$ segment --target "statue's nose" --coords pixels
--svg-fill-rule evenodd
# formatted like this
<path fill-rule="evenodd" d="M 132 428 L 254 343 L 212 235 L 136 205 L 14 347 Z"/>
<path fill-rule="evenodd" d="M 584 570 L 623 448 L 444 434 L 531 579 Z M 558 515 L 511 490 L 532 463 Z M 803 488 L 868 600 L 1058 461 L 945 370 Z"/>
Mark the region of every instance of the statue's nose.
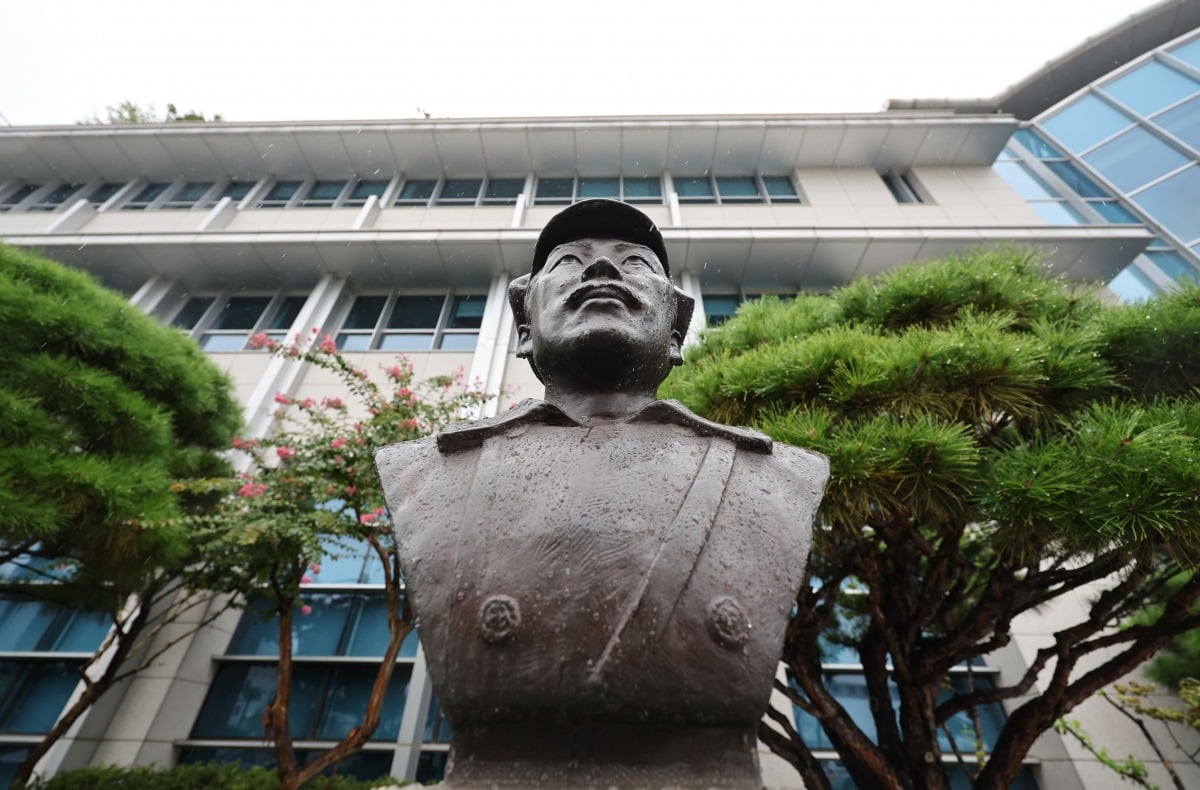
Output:
<path fill-rule="evenodd" d="M 620 279 L 620 271 L 613 261 L 607 256 L 602 255 L 597 257 L 583 269 L 582 280 L 588 280 L 598 278 L 603 278 Z"/>

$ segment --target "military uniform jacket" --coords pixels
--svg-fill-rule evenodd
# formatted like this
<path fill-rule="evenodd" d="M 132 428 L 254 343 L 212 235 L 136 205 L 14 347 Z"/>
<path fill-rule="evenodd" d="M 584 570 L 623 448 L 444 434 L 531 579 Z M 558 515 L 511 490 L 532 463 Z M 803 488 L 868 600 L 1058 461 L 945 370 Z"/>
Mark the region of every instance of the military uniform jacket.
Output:
<path fill-rule="evenodd" d="M 786 624 L 808 555 L 812 521 L 829 471 L 824 456 L 775 443 L 758 432 L 712 424 L 671 401 L 656 401 L 625 421 L 584 427 L 545 401 L 527 401 L 499 418 L 454 426 L 434 437 L 380 449 L 376 459 L 396 534 L 398 550 L 435 690 L 456 732 L 534 721 L 594 724 L 606 721 L 753 728 L 766 708 Z"/>

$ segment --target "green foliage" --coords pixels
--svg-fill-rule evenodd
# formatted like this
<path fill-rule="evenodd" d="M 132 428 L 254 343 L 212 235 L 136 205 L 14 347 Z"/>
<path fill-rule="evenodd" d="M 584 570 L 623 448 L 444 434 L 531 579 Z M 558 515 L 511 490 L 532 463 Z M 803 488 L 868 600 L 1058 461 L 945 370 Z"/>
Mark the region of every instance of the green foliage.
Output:
<path fill-rule="evenodd" d="M 142 106 L 126 99 L 116 105 L 106 106 L 106 114 L 103 119 L 95 114 L 78 122 L 84 125 L 115 124 L 115 125 L 160 123 L 167 122 L 220 122 L 224 120 L 220 113 L 207 118 L 202 111 L 189 110 L 181 113 L 173 103 L 168 103 L 165 116 L 160 116 L 153 105 Z"/>
<path fill-rule="evenodd" d="M 1120 588 L 1093 601 L 1086 620 L 1062 631 L 1062 644 L 1038 652 L 1037 663 L 1061 672 L 1061 681 L 1022 705 L 987 764 L 977 769 L 985 786 L 1000 786 L 1006 771 L 1015 770 L 1036 733 L 1111 680 L 1134 668 L 1148 650 L 1200 622 L 1194 608 L 1200 583 L 1190 572 L 1174 587 L 1166 583 L 1200 558 L 1200 287 L 1133 306 L 1112 306 L 1090 296 L 1087 288 L 1049 276 L 1034 252 L 1002 247 L 910 266 L 821 295 L 802 295 L 792 302 L 765 300 L 744 305 L 735 318 L 707 333 L 662 390 L 716 421 L 757 426 L 778 440 L 820 451 L 830 457 L 831 477 L 820 512 L 809 569 L 811 586 L 801 589 L 784 652 L 797 686 L 792 701 L 821 720 L 859 786 L 888 786 L 904 775 L 936 787 L 938 780 L 918 758 L 937 749 L 935 729 L 956 713 L 1029 692 L 1036 670 L 1012 687 L 944 696 L 946 673 L 1008 641 L 1015 616 L 1104 579 Z M 845 737 L 859 728 L 821 687 L 819 637 L 857 650 L 876 677 L 871 703 L 879 735 L 856 745 Z M 1075 662 L 1101 645 L 1128 647 L 1091 675 L 1071 675 Z M 794 737 L 771 745 L 802 768 L 806 748 Z M 1136 627 L 1101 638 L 1133 612 L 1158 603 Z M 885 693 L 889 679 L 902 698 L 898 708 Z M 816 771 L 803 777 L 815 788 L 823 781 Z"/>
<path fill-rule="evenodd" d="M 0 349 L 0 548 L 41 546 L 42 553 L 72 565 L 75 573 L 103 586 L 123 581 L 124 589 L 136 588 L 142 568 L 152 573 L 160 559 L 181 557 L 187 550 L 183 528 L 171 521 L 191 503 L 171 486 L 175 480 L 216 474 L 227 467 L 220 454 L 241 421 L 228 379 L 206 360 L 195 344 L 174 330 L 160 326 L 84 274 L 10 247 L 0 247 L 0 330 L 6 341 Z"/>
<path fill-rule="evenodd" d="M 221 764 L 209 763 L 162 769 L 152 766 L 93 766 L 62 772 L 47 780 L 36 780 L 26 785 L 18 785 L 13 790 L 215 790 L 278 790 L 279 782 L 273 771 L 262 767 L 242 768 L 235 764 Z M 304 786 L 307 790 L 369 790 L 373 788 L 405 784 L 389 777 L 368 781 L 338 776 L 326 777 L 316 777 Z"/>
<path fill-rule="evenodd" d="M 1097 745 L 1078 720 L 1062 718 L 1055 723 L 1055 731 L 1062 735 L 1070 735 L 1085 749 L 1094 755 L 1104 765 L 1112 770 L 1125 781 L 1153 790 L 1159 790 L 1159 785 L 1149 782 L 1149 772 L 1144 763 L 1131 754 L 1122 759 L 1111 754 L 1107 748 Z"/>

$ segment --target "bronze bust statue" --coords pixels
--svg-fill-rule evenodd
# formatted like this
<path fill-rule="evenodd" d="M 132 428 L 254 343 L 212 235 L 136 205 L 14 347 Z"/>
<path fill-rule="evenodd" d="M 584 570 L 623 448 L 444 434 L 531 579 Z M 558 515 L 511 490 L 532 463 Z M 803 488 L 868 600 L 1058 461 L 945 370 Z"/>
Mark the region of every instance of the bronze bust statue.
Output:
<path fill-rule="evenodd" d="M 680 357 L 694 302 L 671 283 L 663 238 L 650 219 L 632 206 L 607 199 L 576 202 L 551 219 L 538 239 L 531 272 L 511 283 L 509 294 L 518 327 L 519 349 L 546 387 L 546 401 L 526 401 L 500 417 L 452 426 L 435 437 L 386 447 L 376 457 L 434 689 L 455 732 L 445 787 L 760 788 L 755 731 L 768 702 L 786 624 L 808 555 L 812 521 L 829 471 L 825 457 L 774 442 L 758 432 L 711 423 L 672 401 L 656 400 L 657 388 Z"/>

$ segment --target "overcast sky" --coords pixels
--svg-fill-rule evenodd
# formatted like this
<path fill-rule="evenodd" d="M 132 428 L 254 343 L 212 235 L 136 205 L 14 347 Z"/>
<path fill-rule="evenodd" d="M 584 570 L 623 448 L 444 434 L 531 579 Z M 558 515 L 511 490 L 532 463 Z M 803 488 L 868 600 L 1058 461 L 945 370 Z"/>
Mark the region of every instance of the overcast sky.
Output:
<path fill-rule="evenodd" d="M 1076 45 L 1153 4 L 1148 0 L 906 0 L 738 0 L 665 3 L 652 0 L 493 0 L 489 2 L 336 0 L 198 0 L 0 0 L 0 125 L 70 124 L 127 99 L 163 112 L 168 102 L 233 121 L 418 117 L 418 108 L 436 117 L 717 113 L 875 112 L 888 98 L 992 96 Z"/>

